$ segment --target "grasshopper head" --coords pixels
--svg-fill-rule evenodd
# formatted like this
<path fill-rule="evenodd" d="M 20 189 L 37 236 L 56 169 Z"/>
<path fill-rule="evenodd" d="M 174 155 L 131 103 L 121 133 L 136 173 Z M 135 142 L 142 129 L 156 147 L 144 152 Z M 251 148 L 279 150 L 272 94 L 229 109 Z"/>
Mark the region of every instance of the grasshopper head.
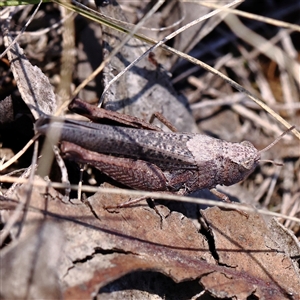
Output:
<path fill-rule="evenodd" d="M 254 147 L 252 143 L 248 141 L 244 141 L 239 144 L 232 144 L 234 145 L 230 150 L 230 157 L 227 157 L 224 167 L 225 173 L 222 177 L 222 183 L 228 186 L 236 183 L 243 180 L 252 173 L 258 164 L 263 161 L 272 163 L 279 166 L 283 166 L 281 163 L 277 163 L 273 161 L 267 160 L 261 160 L 261 153 L 267 151 L 282 139 L 282 137 L 295 128 L 295 126 L 292 126 L 284 132 L 269 145 L 263 149 L 259 151 Z"/>
<path fill-rule="evenodd" d="M 252 143 L 248 141 L 245 141 L 241 142 L 241 145 L 246 148 L 246 152 L 247 154 L 245 159 L 241 161 L 239 167 L 240 167 L 242 172 L 247 172 L 247 176 L 248 175 L 253 172 L 256 167 L 258 164 L 261 158 L 260 152 L 256 149 Z"/>
<path fill-rule="evenodd" d="M 251 174 L 259 163 L 261 157 L 259 152 L 253 145 L 253 144 L 248 141 L 244 141 L 240 143 L 235 143 L 231 144 L 230 150 L 224 162 L 224 173 L 220 176 L 224 177 L 222 179 L 224 185 L 229 186 L 244 180 L 247 176 Z"/>

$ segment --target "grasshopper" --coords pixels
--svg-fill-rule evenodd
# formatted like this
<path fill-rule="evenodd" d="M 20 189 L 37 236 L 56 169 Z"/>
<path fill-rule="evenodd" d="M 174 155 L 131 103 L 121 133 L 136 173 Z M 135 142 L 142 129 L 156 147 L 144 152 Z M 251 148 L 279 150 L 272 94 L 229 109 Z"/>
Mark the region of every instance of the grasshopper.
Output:
<path fill-rule="evenodd" d="M 69 106 L 70 110 L 77 112 L 88 117 L 94 121 L 109 119 L 124 126 L 90 123 L 92 122 L 77 121 L 62 119 L 41 118 L 36 124 L 36 131 L 45 135 L 49 129 L 61 141 L 61 149 L 66 157 L 77 162 L 90 164 L 116 181 L 134 189 L 149 191 L 166 191 L 184 195 L 200 189 L 209 189 L 219 197 L 226 201 L 229 198 L 216 190 L 216 185 L 223 185 L 230 186 L 245 179 L 254 170 L 261 160 L 261 153 L 274 145 L 284 135 L 294 127 L 286 131 L 270 145 L 259 152 L 248 140 L 240 143 L 233 143 L 211 137 L 203 134 L 164 132 L 157 127 L 137 118 L 97 108 L 78 99 L 74 99 Z"/>

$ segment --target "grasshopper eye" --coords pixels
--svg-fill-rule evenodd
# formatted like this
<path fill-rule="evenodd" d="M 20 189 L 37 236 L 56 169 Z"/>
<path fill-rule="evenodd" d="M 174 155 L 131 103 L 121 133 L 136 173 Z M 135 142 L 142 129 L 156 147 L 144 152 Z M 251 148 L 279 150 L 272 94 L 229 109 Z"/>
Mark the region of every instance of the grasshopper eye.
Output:
<path fill-rule="evenodd" d="M 255 148 L 251 142 L 247 141 L 242 141 L 241 144 L 244 148 L 245 147 L 249 148 L 248 158 L 245 158 L 245 160 L 241 161 L 240 165 L 241 169 L 251 170 L 252 169 L 255 162 L 254 156 L 255 158 L 255 152 L 257 152 L 256 148 Z"/>
<path fill-rule="evenodd" d="M 254 162 L 251 158 L 250 160 L 243 161 L 240 166 L 245 169 L 250 170 L 252 169 Z"/>

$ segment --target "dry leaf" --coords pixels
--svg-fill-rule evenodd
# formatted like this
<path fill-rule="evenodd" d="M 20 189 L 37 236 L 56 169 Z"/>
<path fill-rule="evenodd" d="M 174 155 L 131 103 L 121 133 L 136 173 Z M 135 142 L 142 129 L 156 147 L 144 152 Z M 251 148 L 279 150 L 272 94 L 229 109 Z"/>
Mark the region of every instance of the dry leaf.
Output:
<path fill-rule="evenodd" d="M 299 273 L 295 272 L 291 258 L 281 251 L 272 250 L 266 244 L 266 238 L 270 239 L 273 233 L 269 231 L 267 226 L 260 215 L 251 213 L 248 219 L 235 211 L 222 211 L 216 207 L 201 212 L 205 219 L 213 236 L 216 254 L 219 264 L 228 266 L 228 272 L 215 272 L 207 276 L 200 278 L 203 285 L 213 294 L 219 297 L 236 297 L 243 300 L 253 294 L 260 299 L 287 299 L 290 294 L 294 299 L 299 299 L 300 293 L 300 278 Z"/>
<path fill-rule="evenodd" d="M 47 204 L 47 216 L 59 223 L 66 237 L 65 251 L 61 254 L 60 267 L 60 274 L 66 299 L 71 299 L 74 294 L 81 295 L 80 298 L 85 298 L 107 284 L 124 275 L 135 270 L 149 270 L 158 271 L 172 277 L 176 282 L 195 279 L 204 273 L 210 272 L 215 269 L 215 261 L 210 254 L 205 237 L 201 236 L 192 221 L 177 212 L 171 212 L 165 207 L 161 206 L 157 207 L 161 215 L 157 213 L 146 205 L 122 209 L 115 211 L 109 211 L 103 208 L 105 206 L 126 201 L 128 197 L 115 196 L 96 194 L 88 199 L 86 204 L 73 205 L 63 203 L 51 189 L 46 193 L 52 195 Z M 31 210 L 35 207 L 35 212 L 28 212 L 28 224 L 41 219 L 44 215 L 36 213 L 36 209 L 43 210 L 45 206 L 42 200 L 42 196 L 46 191 L 41 188 L 34 188 L 31 203 Z M 16 196 L 21 197 L 25 193 L 21 187 Z"/>
<path fill-rule="evenodd" d="M 56 98 L 49 80 L 37 66 L 33 66 L 26 58 L 22 49 L 18 43 L 13 44 L 7 54 L 10 62 L 12 71 L 22 98 L 29 108 L 35 119 L 38 119 L 42 115 L 47 114 L 49 115 L 54 113 L 56 109 Z M 4 33 L 4 43 L 7 48 L 13 41 L 8 31 L 8 26 L 5 21 L 2 26 L 2 29 Z"/>
<path fill-rule="evenodd" d="M 30 224 L 31 229 L 26 232 L 21 239 L 4 248 L 0 253 L 1 266 L 0 267 L 0 277 L 1 287 L 0 298 L 9 300 L 14 299 L 62 299 L 62 293 L 58 278 L 57 268 L 62 246 L 64 241 L 62 234 L 58 226 L 48 221 Z"/>
<path fill-rule="evenodd" d="M 47 191 L 43 188 L 34 188 L 32 196 L 30 213 L 28 213 L 27 226 L 42 219 L 47 214 L 47 220 L 54 220 L 64 232 L 66 243 L 60 257 L 59 274 L 65 299 L 74 299 L 75 295 L 83 300 L 97 294 L 101 288 L 127 274 L 136 271 L 144 270 L 162 273 L 176 282 L 192 281 L 198 278 L 206 290 L 218 297 L 236 297 L 242 300 L 252 295 L 266 299 L 283 299 L 292 294 L 295 300 L 299 295 L 299 274 L 296 273 L 290 258 L 285 253 L 276 251 L 267 246 L 265 240 L 270 233 L 262 218 L 256 214 L 250 214 L 249 219 L 235 211 L 222 211 L 217 208 L 201 211 L 215 241 L 209 246 L 206 237 L 199 232 L 191 220 L 177 212 L 171 212 L 164 206 L 158 204 L 156 211 L 143 202 L 131 207 L 118 209 L 106 209 L 107 206 L 120 204 L 128 200 L 128 196 L 102 194 L 98 193 L 79 204 L 63 203 L 58 194 L 50 188 L 46 195 L 53 195 L 47 201 L 47 212 L 41 213 L 37 213 L 38 210 L 43 211 L 45 207 L 43 195 Z M 16 194 L 19 198 L 25 195 L 22 187 Z"/>

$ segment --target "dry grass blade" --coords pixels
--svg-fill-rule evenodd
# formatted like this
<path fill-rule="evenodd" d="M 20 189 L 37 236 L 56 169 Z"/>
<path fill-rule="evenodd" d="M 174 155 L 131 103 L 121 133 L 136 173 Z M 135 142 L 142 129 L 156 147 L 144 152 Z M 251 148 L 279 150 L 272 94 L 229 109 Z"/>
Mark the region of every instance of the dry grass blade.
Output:
<path fill-rule="evenodd" d="M 231 79 L 227 76 L 216 70 L 210 66 L 188 55 L 170 47 L 165 45 L 161 41 L 161 47 L 166 50 L 182 58 L 187 60 L 192 63 L 201 67 L 215 75 L 220 77 L 229 84 L 240 92 L 245 93 L 248 97 L 254 101 L 281 123 L 287 128 L 289 128 L 293 125 L 290 124 L 262 101 L 240 85 Z M 130 34 L 131 30 L 123 27 L 121 28 L 115 24 L 111 23 L 111 19 L 103 19 L 102 15 L 100 20 L 95 15 L 94 18 L 100 22 L 104 23 L 105 25 L 110 26 L 117 30 Z M 133 37 L 141 39 L 141 40 L 151 44 L 157 44 L 158 42 L 138 34 L 132 34 Z M 295 128 L 292 132 L 296 135 L 300 141 L 300 134 Z M 68 5 L 57 0 L 56 1 L 67 8 L 71 8 Z M 86 14 L 85 11 L 80 10 L 78 11 L 84 15 Z M 101 69 L 99 65 L 99 70 L 105 68 L 101 64 Z M 63 108 L 62 107 L 58 112 L 60 114 Z M 79 89 L 75 91 L 78 93 Z M 83 87 L 81 85 L 80 89 Z"/>
<path fill-rule="evenodd" d="M 263 22 L 264 23 L 269 24 L 280 27 L 294 30 L 300 32 L 300 27 L 299 25 L 286 22 L 262 16 L 256 15 L 258 14 L 253 14 L 246 12 L 221 6 L 217 4 L 203 1 L 201 1 L 201 5 L 206 6 L 212 8 L 220 8 L 224 11 L 227 12 L 247 18 Z"/>
<path fill-rule="evenodd" d="M 70 185 L 67 183 L 56 182 L 51 183 L 52 188 L 61 189 L 69 188 L 73 190 L 77 190 L 80 188 L 83 192 L 94 193 L 98 192 L 105 194 L 118 194 L 127 196 L 132 195 L 135 197 L 139 197 L 141 196 L 168 201 L 169 200 L 181 202 L 200 204 L 211 206 L 217 206 L 222 208 L 235 209 L 239 209 L 243 208 L 244 212 L 256 212 L 263 215 L 267 215 L 289 220 L 300 223 L 300 219 L 296 217 L 292 217 L 285 215 L 277 213 L 271 211 L 261 210 L 249 207 L 243 207 L 239 204 L 229 203 L 193 197 L 189 197 L 176 195 L 164 194 L 166 193 L 152 192 L 140 191 L 124 189 L 119 189 L 104 187 L 95 187 L 87 185 L 81 185 L 79 188 L 78 185 Z M 9 176 L 2 175 L 0 178 L 0 182 L 17 183 L 28 183 L 27 179 L 18 178 Z M 49 182 L 41 180 L 37 180 L 33 182 L 33 186 L 42 187 L 49 187 Z"/>
<path fill-rule="evenodd" d="M 294 76 L 295 80 L 300 84 L 299 77 L 300 69 L 300 65 L 288 56 L 276 46 L 270 43 L 265 39 L 264 39 L 259 35 L 250 30 L 245 26 L 242 23 L 237 17 L 232 15 L 226 17 L 225 20 L 226 23 L 235 34 L 239 37 L 245 39 L 245 41 L 274 61 L 281 67 L 285 69 Z"/>
<path fill-rule="evenodd" d="M 100 103 L 102 103 L 106 92 L 110 89 L 111 85 L 119 79 L 123 74 L 129 70 L 141 60 L 143 59 L 157 48 L 165 44 L 165 43 L 181 33 L 193 26 L 210 18 L 215 15 L 219 13 L 219 12 L 220 11 L 216 10 L 201 17 L 191 22 L 186 25 L 181 27 L 173 32 L 151 47 L 139 57 L 135 60 L 133 61 L 109 83 L 104 90 L 100 100 Z M 238 0 L 236 1 L 232 1 L 234 2 L 227 5 L 229 6 L 233 6 L 241 2 Z M 132 36 L 134 33 L 133 31 Z"/>
<path fill-rule="evenodd" d="M 113 56 L 115 56 L 122 47 L 124 45 L 128 42 L 143 25 L 147 19 L 151 17 L 156 10 L 162 5 L 164 1 L 158 1 L 154 7 L 148 13 L 132 30 L 127 36 L 114 50 L 110 55 L 110 56 L 105 59 L 92 74 L 90 74 L 88 78 L 81 83 L 74 91 L 73 93 L 73 97 L 77 95 L 80 91 L 82 89 L 101 72 L 104 68 L 106 64 L 110 61 Z M 60 115 L 63 110 L 67 107 L 68 103 L 67 102 L 64 104 L 57 110 L 56 115 Z M 66 6 L 67 9 L 70 6 Z"/>
<path fill-rule="evenodd" d="M 41 3 L 42 5 L 42 0 L 41 0 L 37 6 L 35 10 L 20 32 L 19 33 L 6 49 L 5 52 L 4 50 L 0 56 L 0 59 L 2 59 L 13 46 L 18 40 L 25 31 L 28 26 L 31 22 L 38 11 L 40 7 Z M 8 12 L 5 14 L 1 15 L 1 18 L 10 19 Z"/>
<path fill-rule="evenodd" d="M 33 138 L 24 146 L 22 150 L 21 150 L 9 160 L 7 162 L 0 165 L 0 172 L 4 170 L 10 166 L 12 164 L 18 160 L 27 150 L 37 139 L 40 135 L 41 134 L 36 134 L 34 138 Z"/>

